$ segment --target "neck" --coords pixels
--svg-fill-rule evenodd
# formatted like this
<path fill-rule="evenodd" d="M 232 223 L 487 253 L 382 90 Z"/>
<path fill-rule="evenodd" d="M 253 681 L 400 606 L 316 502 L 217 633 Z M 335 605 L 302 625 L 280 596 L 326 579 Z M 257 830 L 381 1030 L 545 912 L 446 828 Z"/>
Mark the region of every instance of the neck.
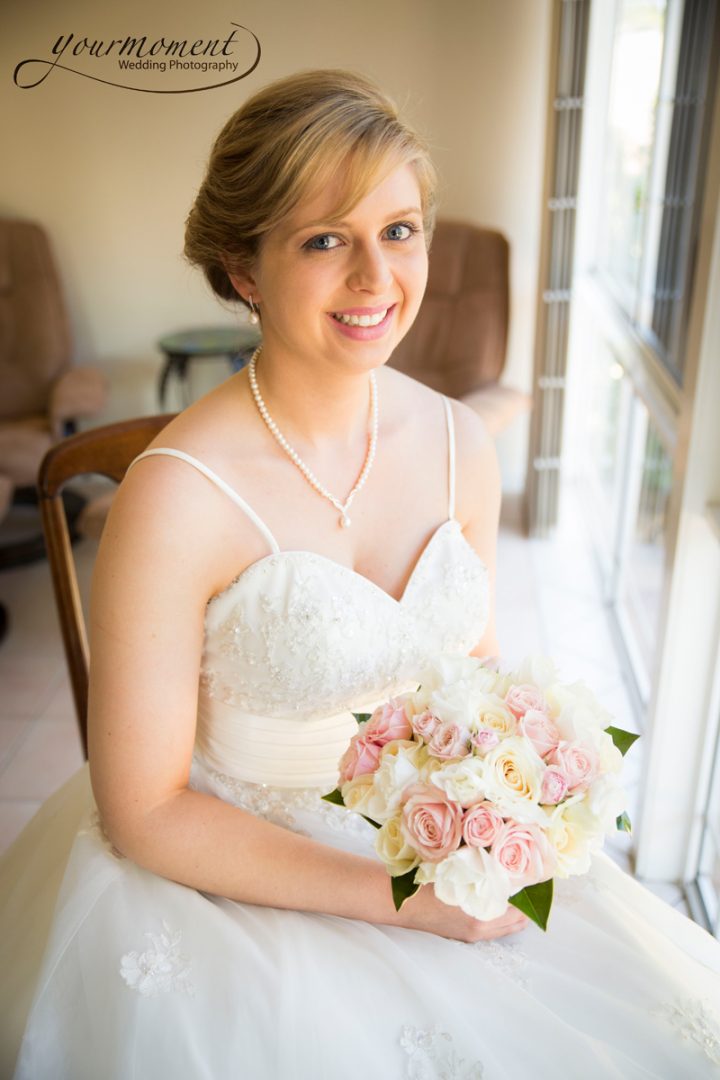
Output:
<path fill-rule="evenodd" d="M 305 362 L 286 357 L 278 359 L 276 354 L 264 346 L 256 361 L 256 375 L 259 390 L 272 417 L 287 437 L 292 436 L 315 448 L 321 448 L 331 443 L 336 447 L 350 446 L 367 433 L 370 403 L 370 376 L 367 371 L 357 372 L 338 370 L 335 365 L 309 368 Z"/>

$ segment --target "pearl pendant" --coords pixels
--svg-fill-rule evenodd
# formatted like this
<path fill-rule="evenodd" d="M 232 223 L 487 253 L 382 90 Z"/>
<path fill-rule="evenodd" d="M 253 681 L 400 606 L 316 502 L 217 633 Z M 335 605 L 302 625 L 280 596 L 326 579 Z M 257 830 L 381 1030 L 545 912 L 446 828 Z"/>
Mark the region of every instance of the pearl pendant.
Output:
<path fill-rule="evenodd" d="M 344 510 L 343 512 L 340 521 L 341 526 L 344 528 L 348 528 L 351 524 L 351 519 Z"/>

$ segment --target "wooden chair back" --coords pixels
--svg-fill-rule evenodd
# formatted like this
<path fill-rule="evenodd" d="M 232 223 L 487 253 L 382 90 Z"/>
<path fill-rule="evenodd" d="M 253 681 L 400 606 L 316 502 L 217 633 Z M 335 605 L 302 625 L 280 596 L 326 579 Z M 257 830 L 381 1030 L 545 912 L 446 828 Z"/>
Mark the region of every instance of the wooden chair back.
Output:
<path fill-rule="evenodd" d="M 62 489 L 67 482 L 76 477 L 92 474 L 105 476 L 119 483 L 123 478 L 131 462 L 141 453 L 172 418 L 172 413 L 128 420 L 78 433 L 59 442 L 47 452 L 40 467 L 38 479 L 38 494 L 47 554 L 82 744 L 87 758 L 87 713 L 89 666 L 89 650 L 70 535 L 62 497 Z"/>

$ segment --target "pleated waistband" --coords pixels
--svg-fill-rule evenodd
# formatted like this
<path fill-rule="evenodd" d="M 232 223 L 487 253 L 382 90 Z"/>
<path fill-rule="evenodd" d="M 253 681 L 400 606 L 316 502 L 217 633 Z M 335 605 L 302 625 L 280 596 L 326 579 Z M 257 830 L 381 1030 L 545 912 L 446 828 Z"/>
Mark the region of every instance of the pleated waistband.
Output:
<path fill-rule="evenodd" d="M 252 714 L 202 695 L 199 702 L 196 753 L 213 768 L 245 782 L 289 788 L 322 787 L 329 791 L 337 784 L 339 761 L 357 730 L 357 722 L 350 711 L 314 719 L 274 718 Z"/>

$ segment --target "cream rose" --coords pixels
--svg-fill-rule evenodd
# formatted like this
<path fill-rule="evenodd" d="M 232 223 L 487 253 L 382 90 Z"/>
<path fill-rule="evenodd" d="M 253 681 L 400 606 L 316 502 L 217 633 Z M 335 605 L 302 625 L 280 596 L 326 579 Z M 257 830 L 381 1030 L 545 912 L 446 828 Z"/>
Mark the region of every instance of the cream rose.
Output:
<path fill-rule="evenodd" d="M 377 822 L 384 820 L 387 813 L 384 800 L 376 790 L 374 782 L 374 774 L 368 773 L 359 776 L 342 784 L 341 789 L 342 798 L 347 809 L 366 816 Z"/>
<path fill-rule="evenodd" d="M 589 811 L 585 800 L 582 799 L 571 805 L 562 807 L 562 811 L 553 816 L 548 832 L 548 838 L 557 855 L 557 864 L 556 875 L 562 878 L 586 873 L 590 866 L 593 851 L 598 850 L 602 844 L 602 832 L 597 828 L 598 822 Z"/>
<path fill-rule="evenodd" d="M 517 730 L 517 720 L 502 698 L 494 694 L 484 694 L 479 703 L 471 727 L 472 731 L 488 730 L 494 731 L 500 739 L 515 734 Z"/>
<path fill-rule="evenodd" d="M 544 822 L 544 813 L 539 805 L 544 764 L 532 747 L 523 737 L 513 736 L 504 740 L 483 759 L 485 794 L 505 816 L 510 816 L 520 821 Z"/>
<path fill-rule="evenodd" d="M 418 855 L 406 840 L 401 827 L 401 816 L 394 816 L 386 821 L 376 833 L 375 842 L 375 849 L 391 876 L 399 876 L 408 872 L 419 865 L 420 859 Z"/>

